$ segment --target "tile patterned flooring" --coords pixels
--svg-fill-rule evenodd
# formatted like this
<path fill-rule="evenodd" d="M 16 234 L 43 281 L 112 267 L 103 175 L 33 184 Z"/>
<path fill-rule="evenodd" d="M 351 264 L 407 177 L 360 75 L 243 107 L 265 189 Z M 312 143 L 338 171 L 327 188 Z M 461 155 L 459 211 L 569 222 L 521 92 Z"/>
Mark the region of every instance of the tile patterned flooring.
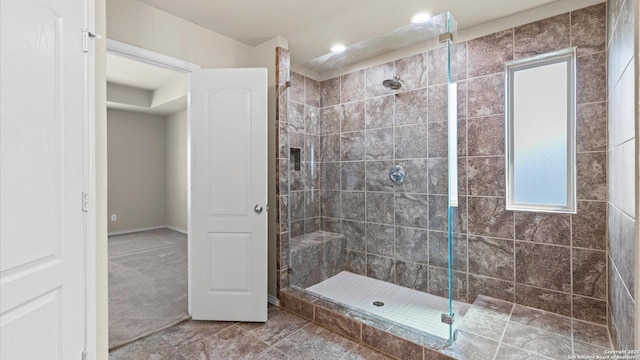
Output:
<path fill-rule="evenodd" d="M 373 360 L 394 358 L 345 338 L 275 306 L 269 305 L 269 320 L 265 323 L 223 322 L 209 322 L 187 321 L 112 351 L 109 359 L 173 359 L 177 360 L 194 359 L 239 359 L 272 360 L 287 359 L 348 360 L 369 359 Z M 605 350 L 611 348 L 609 337 L 606 327 L 580 321 L 566 317 L 486 297 L 479 296 L 461 323 L 457 341 L 452 347 L 441 349 L 442 359 L 447 358 L 478 360 L 533 360 L 568 359 L 570 355 L 603 355 Z M 417 360 L 432 359 L 425 355 L 414 358 Z"/>

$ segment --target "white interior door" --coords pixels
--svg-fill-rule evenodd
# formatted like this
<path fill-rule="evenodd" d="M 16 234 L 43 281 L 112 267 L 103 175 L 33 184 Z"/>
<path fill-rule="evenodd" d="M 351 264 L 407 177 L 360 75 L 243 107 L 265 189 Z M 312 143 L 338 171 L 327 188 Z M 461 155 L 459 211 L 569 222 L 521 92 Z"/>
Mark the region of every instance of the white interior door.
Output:
<path fill-rule="evenodd" d="M 191 112 L 190 116 L 191 152 L 191 212 L 189 229 L 190 247 L 190 309 L 194 320 L 267 321 L 267 217 L 266 213 L 267 187 L 267 69 L 209 69 L 193 71 L 191 79 Z"/>
<path fill-rule="evenodd" d="M 83 112 L 84 70 L 83 35 L 86 8 L 84 0 L 0 0 L 0 356 L 1 360 L 22 359 L 80 359 L 84 345 L 84 240 L 82 198 L 84 175 L 83 142 L 84 116 Z"/>

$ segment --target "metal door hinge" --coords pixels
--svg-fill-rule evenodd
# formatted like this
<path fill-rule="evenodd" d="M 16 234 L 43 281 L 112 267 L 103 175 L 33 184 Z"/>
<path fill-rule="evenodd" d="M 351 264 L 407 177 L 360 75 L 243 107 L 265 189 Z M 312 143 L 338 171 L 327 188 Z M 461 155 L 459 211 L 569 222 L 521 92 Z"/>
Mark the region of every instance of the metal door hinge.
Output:
<path fill-rule="evenodd" d="M 454 318 L 455 314 L 450 315 L 446 313 L 442 313 L 441 316 L 441 322 L 446 324 L 451 325 L 454 323 Z"/>
<path fill-rule="evenodd" d="M 96 38 L 101 39 L 101 36 L 88 30 L 89 29 L 84 29 L 83 32 L 83 52 L 89 52 L 90 40 Z"/>
<path fill-rule="evenodd" d="M 84 212 L 88 212 L 89 210 L 89 205 L 90 199 L 89 194 L 83 192 L 82 195 L 82 211 Z"/>
<path fill-rule="evenodd" d="M 91 358 L 90 359 L 90 354 L 88 350 L 84 350 L 82 353 L 82 360 L 90 360 Z"/>

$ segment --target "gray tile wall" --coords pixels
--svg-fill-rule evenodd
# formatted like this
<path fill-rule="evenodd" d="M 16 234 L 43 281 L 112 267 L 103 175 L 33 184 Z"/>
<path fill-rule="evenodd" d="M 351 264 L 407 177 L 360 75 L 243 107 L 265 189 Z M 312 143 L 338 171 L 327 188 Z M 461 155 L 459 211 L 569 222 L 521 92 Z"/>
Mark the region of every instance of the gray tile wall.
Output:
<path fill-rule="evenodd" d="M 608 75 L 609 114 L 607 155 L 608 159 L 608 242 L 609 252 L 608 263 L 609 326 L 614 346 L 618 349 L 634 349 L 634 287 L 635 279 L 634 270 L 636 254 L 634 232 L 636 217 L 635 200 L 637 195 L 635 191 L 635 145 L 635 114 L 636 96 L 634 90 L 636 81 L 634 58 L 634 36 L 637 29 L 634 23 L 634 1 L 630 0 L 608 1 Z"/>
<path fill-rule="evenodd" d="M 455 284 L 460 300 L 472 302 L 479 293 L 597 323 L 607 323 L 607 260 L 606 229 L 607 197 L 606 14 L 605 5 L 601 4 L 457 44 L 455 60 L 458 71 L 458 100 L 459 228 L 455 238 Z M 303 105 L 310 107 L 320 106 L 319 145 L 320 229 L 344 234 L 347 239 L 346 270 L 439 295 L 447 295 L 447 257 L 447 178 L 446 75 L 443 69 L 445 50 L 438 49 L 327 80 L 319 84 L 320 101 Z M 504 62 L 570 47 L 578 47 L 578 76 L 578 213 L 573 215 L 505 211 L 504 124 Z M 309 79 L 292 74 L 291 104 L 302 104 Z M 396 187 L 388 181 L 387 171 L 395 164 L 403 166 L 409 174 L 404 184 Z M 404 81 L 402 89 L 395 91 L 384 88 L 380 83 L 396 74 Z"/>

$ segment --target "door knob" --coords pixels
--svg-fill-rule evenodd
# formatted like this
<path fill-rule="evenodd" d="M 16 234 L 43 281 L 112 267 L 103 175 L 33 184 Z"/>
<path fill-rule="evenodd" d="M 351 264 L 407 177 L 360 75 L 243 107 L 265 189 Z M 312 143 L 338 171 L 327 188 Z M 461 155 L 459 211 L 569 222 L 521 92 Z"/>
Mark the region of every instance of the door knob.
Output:
<path fill-rule="evenodd" d="M 254 211 L 259 214 L 263 211 L 263 207 L 259 204 L 257 204 L 256 206 L 255 204 Z"/>

